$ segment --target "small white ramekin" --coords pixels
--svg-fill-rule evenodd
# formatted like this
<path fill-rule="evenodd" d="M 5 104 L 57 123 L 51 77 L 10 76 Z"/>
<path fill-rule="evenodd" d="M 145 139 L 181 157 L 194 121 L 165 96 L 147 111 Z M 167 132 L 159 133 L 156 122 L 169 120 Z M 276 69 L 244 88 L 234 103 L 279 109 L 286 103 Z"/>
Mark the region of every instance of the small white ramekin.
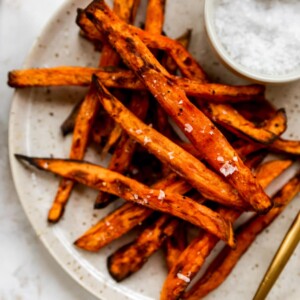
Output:
<path fill-rule="evenodd" d="M 222 44 L 220 40 L 216 31 L 215 24 L 215 9 L 218 4 L 219 0 L 205 0 L 204 11 L 204 19 L 206 31 L 210 45 L 213 50 L 217 55 L 223 64 L 229 69 L 236 74 L 254 82 L 266 84 L 277 84 L 291 82 L 300 79 L 300 69 L 294 71 L 287 74 L 275 75 L 264 75 L 249 69 L 243 66 L 230 57 L 225 48 Z"/>

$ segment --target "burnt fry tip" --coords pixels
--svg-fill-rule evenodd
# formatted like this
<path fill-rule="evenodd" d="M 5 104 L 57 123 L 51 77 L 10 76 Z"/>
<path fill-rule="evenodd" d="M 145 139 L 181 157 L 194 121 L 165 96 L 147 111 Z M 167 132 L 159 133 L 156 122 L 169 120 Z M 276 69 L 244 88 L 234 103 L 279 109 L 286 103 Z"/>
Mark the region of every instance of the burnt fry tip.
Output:
<path fill-rule="evenodd" d="M 106 7 L 105 1 L 103 0 L 93 0 L 84 10 L 85 15 L 86 13 L 87 18 L 91 20 L 91 22 L 94 18 L 94 14 L 95 10 L 100 9 L 98 10 L 104 11 Z"/>
<path fill-rule="evenodd" d="M 56 218 L 55 219 L 50 217 L 51 216 L 48 216 L 47 221 L 49 224 L 55 224 L 59 222 L 61 218 L 62 214 L 63 216 L 64 210 L 63 208 L 59 216 Z"/>
<path fill-rule="evenodd" d="M 272 199 L 270 199 L 270 204 L 269 206 L 262 209 L 255 208 L 256 213 L 260 215 L 263 215 L 268 213 L 274 206 L 274 201 L 273 203 Z"/>
<path fill-rule="evenodd" d="M 81 17 L 84 12 L 84 10 L 80 8 L 77 8 L 77 12 L 75 22 L 78 26 L 80 25 L 80 21 Z"/>
<path fill-rule="evenodd" d="M 99 203 L 94 203 L 94 204 L 93 208 L 96 209 L 102 209 L 108 206 L 111 202 L 109 201 L 105 202 Z"/>
<path fill-rule="evenodd" d="M 281 108 L 279 109 L 278 109 L 276 113 L 277 113 L 278 116 L 280 114 L 284 117 L 285 121 L 285 125 L 286 127 L 287 120 L 287 116 L 285 108 Z"/>
<path fill-rule="evenodd" d="M 8 86 L 13 88 L 15 87 L 14 80 L 14 71 L 10 71 L 9 73 L 8 71 L 8 77 L 7 84 Z"/>
<path fill-rule="evenodd" d="M 111 262 L 112 257 L 113 259 L 113 254 L 109 256 L 106 261 L 107 267 L 107 269 L 111 277 L 117 282 L 121 282 L 124 278 L 121 277 L 123 276 L 118 276 L 118 273 L 116 273 L 112 272 L 112 269 L 110 268 Z"/>
<path fill-rule="evenodd" d="M 35 158 L 27 156 L 20 154 L 15 154 L 13 155 L 17 158 L 16 159 L 22 162 L 24 162 L 24 161 L 40 169 L 42 169 L 36 162 Z"/>
<path fill-rule="evenodd" d="M 109 94 L 105 92 L 107 91 L 105 91 L 103 86 L 99 78 L 96 74 L 93 74 L 92 77 L 92 85 L 95 89 L 97 93 L 101 96 L 105 96 L 107 99 L 111 99 L 113 97 Z"/>

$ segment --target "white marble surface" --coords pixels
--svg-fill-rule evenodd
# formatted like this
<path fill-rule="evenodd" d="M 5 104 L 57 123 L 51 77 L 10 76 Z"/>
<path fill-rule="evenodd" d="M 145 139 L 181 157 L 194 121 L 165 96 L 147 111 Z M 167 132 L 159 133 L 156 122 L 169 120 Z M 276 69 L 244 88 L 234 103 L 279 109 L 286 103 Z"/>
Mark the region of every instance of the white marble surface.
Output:
<path fill-rule="evenodd" d="M 53 259 L 39 240 L 28 221 L 17 197 L 11 177 L 8 159 L 7 135 L 10 104 L 13 90 L 6 86 L 7 72 L 12 69 L 20 68 L 34 41 L 48 20 L 64 0 L 45 0 L 41 1 L 35 0 L 0 0 L 0 97 L 1 101 L 0 118 L 0 236 L 1 243 L 0 250 L 1 263 L 0 274 L 0 300 L 22 300 L 42 300 L 74 300 L 79 299 L 96 300 L 72 279 L 65 272 Z"/>

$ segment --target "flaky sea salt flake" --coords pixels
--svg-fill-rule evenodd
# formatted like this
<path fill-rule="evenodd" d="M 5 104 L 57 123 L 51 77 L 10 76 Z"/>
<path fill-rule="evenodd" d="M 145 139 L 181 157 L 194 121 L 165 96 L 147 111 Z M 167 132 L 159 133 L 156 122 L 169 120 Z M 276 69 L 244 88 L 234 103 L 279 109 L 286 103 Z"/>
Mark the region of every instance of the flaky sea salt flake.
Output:
<path fill-rule="evenodd" d="M 229 161 L 226 161 L 222 166 L 220 169 L 220 172 L 226 177 L 233 174 L 237 169 L 237 168 L 238 167 L 231 165 Z"/>
<path fill-rule="evenodd" d="M 191 282 L 190 281 L 190 278 L 189 278 L 186 276 L 180 273 L 177 273 L 177 277 L 182 280 L 186 282 L 187 283 Z"/>
<path fill-rule="evenodd" d="M 168 152 L 168 155 L 171 160 L 174 159 L 174 152 Z"/>
<path fill-rule="evenodd" d="M 217 155 L 217 161 L 222 162 L 224 162 L 224 158 L 223 157 L 219 155 L 218 157 Z"/>
<path fill-rule="evenodd" d="M 185 126 L 184 130 L 188 132 L 189 133 L 193 131 L 193 128 L 190 124 L 186 123 Z"/>
<path fill-rule="evenodd" d="M 158 197 L 159 200 L 163 200 L 165 197 L 165 193 L 162 189 L 161 191 L 160 189 Z"/>
<path fill-rule="evenodd" d="M 151 138 L 150 138 L 146 136 L 144 138 L 144 145 L 148 144 L 146 143 L 152 142 Z"/>

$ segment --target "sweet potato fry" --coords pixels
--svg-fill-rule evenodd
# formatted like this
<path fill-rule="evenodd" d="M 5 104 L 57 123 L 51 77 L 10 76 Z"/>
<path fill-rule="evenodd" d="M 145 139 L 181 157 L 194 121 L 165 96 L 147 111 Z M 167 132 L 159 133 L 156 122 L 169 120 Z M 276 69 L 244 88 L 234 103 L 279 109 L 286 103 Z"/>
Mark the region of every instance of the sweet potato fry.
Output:
<path fill-rule="evenodd" d="M 96 115 L 95 112 L 99 108 L 99 103 L 96 96 L 92 90 L 90 89 L 84 100 L 81 105 L 78 115 L 76 119 L 75 126 L 73 134 L 72 143 L 70 154 L 70 159 L 83 159 L 86 149 L 89 137 L 90 132 Z M 48 221 L 52 223 L 57 223 L 63 214 L 66 205 L 74 185 L 74 183 L 70 180 L 62 178 L 59 185 L 55 198 L 50 209 L 48 213 Z"/>
<path fill-rule="evenodd" d="M 126 171 L 129 166 L 136 147 L 135 141 L 125 132 L 122 132 L 121 137 L 112 156 L 107 169 L 118 172 L 122 174 Z M 142 92 L 138 93 L 132 95 L 129 106 L 129 108 L 139 119 L 144 120 L 149 106 L 149 100 L 147 94 Z M 98 195 L 93 208 L 102 208 L 108 205 L 111 201 L 112 197 L 106 193 L 100 192 Z"/>
<path fill-rule="evenodd" d="M 106 41 L 106 39 L 104 35 L 96 29 L 93 23 L 87 18 L 83 9 L 78 8 L 77 10 L 76 23 L 80 28 L 80 35 L 82 36 L 96 45 L 99 43 L 101 44 Z"/>
<path fill-rule="evenodd" d="M 87 146 L 88 139 L 99 108 L 99 103 L 93 94 L 93 90 L 90 89 L 81 106 L 76 119 L 75 124 L 71 148 L 69 157 L 72 159 L 83 159 Z M 66 204 L 70 196 L 74 183 L 71 181 L 63 178 L 60 182 L 54 201 L 48 213 L 48 221 L 52 223 L 58 222 L 62 215 Z M 114 51 L 108 43 L 105 43 L 103 47 L 103 55 L 100 60 L 100 66 L 115 65 L 119 63 L 120 59 L 119 55 Z M 126 21 L 126 17 L 129 17 L 132 8 L 134 4 L 135 0 L 126 1 L 125 6 L 122 0 L 114 0 L 114 10 L 120 17 Z"/>
<path fill-rule="evenodd" d="M 238 103 L 233 105 L 234 108 L 245 118 L 250 121 L 258 124 L 272 118 L 276 112 L 276 110 L 272 104 L 267 100 L 263 97 L 258 97 L 258 99 L 250 102 Z"/>
<path fill-rule="evenodd" d="M 138 6 L 139 5 L 139 1 L 135 0 L 130 0 L 125 2 L 121 0 L 115 0 L 113 4 L 113 11 L 123 20 L 127 23 L 133 22 L 134 20 L 133 14 L 136 14 L 136 5 Z M 105 67 L 108 66 L 116 66 L 120 63 L 120 58 L 118 54 L 114 51 L 107 41 L 105 41 L 103 46 L 101 55 L 100 57 L 99 66 Z"/>
<path fill-rule="evenodd" d="M 179 68 L 185 76 L 197 73 L 199 77 L 201 77 L 205 82 L 206 76 L 204 72 L 198 70 L 202 70 L 199 64 L 194 60 L 190 58 L 192 56 L 184 48 L 180 43 L 164 36 L 153 34 L 140 29 L 133 26 L 128 26 L 127 29 L 137 36 L 150 48 L 163 50 L 168 52 L 171 57 L 175 60 Z M 93 32 L 91 34 L 87 32 L 86 33 L 91 36 L 95 38 L 97 34 L 95 28 L 91 28 L 90 24 L 87 20 L 86 11 L 78 11 L 78 15 L 76 21 L 80 28 L 85 31 L 89 30 Z M 99 39 L 101 40 L 103 37 L 103 33 L 99 31 Z M 183 69 L 182 66 L 186 66 Z"/>
<path fill-rule="evenodd" d="M 279 138 L 270 145 L 269 144 L 269 149 L 276 152 L 289 154 L 294 155 L 300 155 L 300 141 L 298 140 L 287 140 L 280 138 Z"/>
<path fill-rule="evenodd" d="M 120 137 L 122 132 L 122 128 L 117 124 L 115 124 L 115 125 L 113 128 L 103 149 L 102 148 L 101 158 L 104 159 L 109 151 L 111 147 L 117 143 Z"/>
<path fill-rule="evenodd" d="M 164 22 L 164 20 L 165 0 L 149 0 L 148 2 L 146 14 L 145 29 L 145 31 L 147 31 L 154 34 L 161 34 Z"/>
<path fill-rule="evenodd" d="M 160 248 L 167 237 L 172 235 L 178 227 L 179 223 L 177 219 L 172 218 L 168 215 L 162 215 L 153 223 L 143 230 L 141 234 L 132 242 L 123 246 L 108 257 L 107 262 L 108 271 L 113 278 L 118 282 L 122 281 L 137 271 L 147 262 L 148 258 Z"/>
<path fill-rule="evenodd" d="M 159 103 L 156 103 L 156 117 L 154 120 L 156 124 L 155 128 L 157 128 L 160 133 L 171 139 L 177 137 L 176 133 L 174 131 L 169 122 L 167 113 L 165 112 Z M 175 74 L 177 70 L 178 69 L 176 64 L 172 58 L 166 52 L 162 59 L 162 66 L 171 74 Z M 187 48 L 189 44 L 191 36 L 191 30 L 186 30 L 188 31 L 181 36 L 176 39 L 178 42 L 184 46 L 184 48 Z M 164 172 L 168 172 L 168 167 L 164 165 Z"/>
<path fill-rule="evenodd" d="M 256 171 L 256 175 L 257 179 L 262 187 L 267 187 L 274 179 L 275 178 L 285 170 L 291 166 L 293 162 L 292 160 L 273 160 L 271 161 L 265 162 L 264 164 L 260 165 Z"/>
<path fill-rule="evenodd" d="M 73 132 L 75 124 L 75 123 L 82 101 L 78 101 L 80 102 L 77 102 L 70 113 L 60 127 L 61 131 L 64 137 L 70 133 Z"/>
<path fill-rule="evenodd" d="M 117 148 L 110 161 L 108 168 L 111 170 L 116 171 L 122 174 L 124 173 L 130 164 L 133 154 L 135 150 L 135 143 L 125 132 L 121 133 L 123 131 L 119 125 L 116 125 L 116 127 L 120 128 L 119 135 L 121 136 Z M 164 1 L 150 0 L 148 3 L 146 20 L 145 24 L 145 28 L 147 31 L 160 34 L 162 29 L 164 18 L 164 8 L 165 4 Z M 149 105 L 149 95 L 145 92 L 135 92 L 131 97 L 129 108 L 140 120 L 145 120 Z M 106 206 L 110 203 L 113 198 L 107 193 L 100 192 L 97 197 L 93 208 L 101 208 Z M 109 141 L 105 146 L 102 152 L 102 156 L 107 153 L 110 146 Z M 117 136 L 112 133 L 110 137 Z M 111 139 L 107 140 L 110 141 Z"/>
<path fill-rule="evenodd" d="M 214 236 L 210 234 L 202 233 L 190 243 L 177 260 L 176 263 L 171 269 L 163 286 L 161 297 L 162 300 L 178 299 L 182 294 L 190 282 L 201 268 L 206 258 L 219 240 Z M 280 160 L 267 163 L 268 167 L 261 167 L 257 172 L 257 177 L 260 179 L 259 182 L 265 189 L 265 184 L 268 184 L 270 180 L 264 178 L 270 178 L 272 175 L 272 180 L 281 174 L 290 164 L 283 163 Z M 240 216 L 241 212 L 236 211 L 223 208 L 219 208 L 218 211 L 223 217 L 232 222 L 233 222 Z M 273 167 L 276 172 L 269 174 L 269 169 Z M 182 280 L 178 274 L 181 274 L 187 278 L 186 280 Z"/>
<path fill-rule="evenodd" d="M 104 110 L 100 110 L 94 122 L 91 135 L 91 139 L 97 144 L 101 144 L 101 143 L 103 139 L 104 138 L 108 137 L 114 125 L 114 122 L 110 116 Z"/>
<path fill-rule="evenodd" d="M 207 168 L 198 160 L 149 126 L 146 125 L 136 117 L 119 101 L 109 93 L 94 75 L 94 83 L 98 93 L 100 102 L 106 110 L 123 129 L 136 140 L 164 163 L 169 165 L 173 170 L 183 177 L 193 186 L 210 199 L 224 204 L 241 208 L 247 208 L 247 204 L 234 192 L 232 187 L 228 184 L 219 176 Z"/>
<path fill-rule="evenodd" d="M 126 63 L 147 87 L 177 124 L 186 134 L 188 138 L 192 141 L 198 150 L 204 152 L 205 158 L 212 167 L 226 177 L 229 182 L 236 188 L 241 196 L 256 210 L 262 212 L 268 211 L 272 206 L 270 199 L 263 191 L 253 176 L 248 168 L 246 168 L 241 160 L 236 154 L 228 142 L 205 115 L 194 106 L 187 98 L 183 90 L 173 83 L 168 73 L 158 62 L 138 36 L 124 29 L 130 28 L 116 16 L 106 5 L 104 1 L 99 0 L 95 0 L 85 10 L 87 16 L 98 28 L 104 32 L 108 39 Z M 220 166 L 220 162 L 216 158 L 221 155 L 224 160 L 224 164 Z M 197 63 L 198 77 L 200 77 L 201 69 Z M 189 66 L 193 64 L 190 58 L 185 64 Z M 178 107 L 174 107 L 174 103 L 178 103 Z M 204 143 L 207 147 L 202 147 Z"/>
<path fill-rule="evenodd" d="M 15 155 L 19 159 L 25 161 L 38 168 L 86 185 L 92 188 L 113 194 L 126 200 L 134 202 L 143 205 L 152 209 L 157 210 L 174 215 L 206 230 L 211 233 L 215 234 L 221 239 L 225 241 L 233 247 L 234 241 L 231 224 L 216 213 L 205 206 L 201 205 L 189 198 L 175 193 L 166 193 L 162 190 L 152 189 L 138 182 L 120 174 L 92 164 L 81 161 L 57 159 L 38 158 L 28 157 L 20 155 Z"/>
<path fill-rule="evenodd" d="M 92 251 L 97 251 L 114 240 L 126 233 L 136 226 L 141 223 L 153 213 L 153 211 L 146 207 L 127 202 L 94 225 L 81 236 L 75 243 L 75 245 L 85 250 Z M 153 185 L 153 188 L 164 190 L 166 192 L 182 194 L 186 193 L 191 187 L 173 173 Z"/>
<path fill-rule="evenodd" d="M 187 245 L 186 227 L 184 223 L 182 221 L 177 228 L 176 233 L 173 234 L 167 238 L 164 244 L 164 251 L 168 270 L 170 270 L 174 264 L 175 264 L 179 257 L 186 247 Z"/>
<path fill-rule="evenodd" d="M 132 71 L 113 68 L 66 67 L 65 65 L 60 67 L 20 70 L 15 70 L 8 73 L 8 84 L 12 87 L 20 88 L 29 87 L 58 86 L 74 85 L 75 86 L 88 86 L 91 82 L 91 77 L 94 73 L 100 78 L 102 83 L 107 87 L 112 88 L 120 88 L 138 90 L 142 90 L 146 89 L 143 83 L 139 81 Z M 198 96 L 208 101 L 221 102 L 233 102 L 248 101 L 256 97 L 263 92 L 263 87 L 258 85 L 240 86 L 232 86 L 220 84 L 210 83 L 205 84 L 198 81 L 172 76 L 172 80 L 186 92 L 190 96 Z"/>
<path fill-rule="evenodd" d="M 264 145 L 255 143 L 251 143 L 247 141 L 241 139 L 239 140 L 234 142 L 233 145 L 236 150 L 242 158 L 246 158 L 247 156 L 248 155 L 257 151 L 264 148 Z"/>
<path fill-rule="evenodd" d="M 230 131 L 241 137 L 245 137 L 249 139 L 254 142 L 265 144 L 271 144 L 281 134 L 285 131 L 286 127 L 286 116 L 284 110 L 278 110 L 276 114 L 262 127 L 258 127 L 252 122 L 247 120 L 234 109 L 230 106 L 225 104 L 211 105 L 207 104 L 204 108 L 204 104 L 200 106 L 206 113 L 209 116 L 217 123 L 223 126 Z"/>
<path fill-rule="evenodd" d="M 97 223 L 75 242 L 76 245 L 81 248 L 90 251 L 97 251 L 112 241 L 118 238 L 149 217 L 152 211 L 147 208 L 130 203 L 125 203 L 125 204 Z M 190 190 L 190 186 L 186 184 L 183 180 L 179 179 L 175 173 L 174 172 L 153 186 L 157 189 L 162 189 L 166 191 L 175 192 L 181 194 L 185 193 Z M 108 232 L 108 223 L 114 230 Z"/>
<path fill-rule="evenodd" d="M 161 60 L 162 64 L 170 74 L 175 74 L 178 68 L 176 63 L 171 56 L 167 53 L 165 53 Z M 189 28 L 187 31 L 177 38 L 176 37 L 176 41 L 180 43 L 185 49 L 188 49 L 191 38 L 192 31 Z"/>
<path fill-rule="evenodd" d="M 226 279 L 240 258 L 252 244 L 258 234 L 262 232 L 265 228 L 269 226 L 284 209 L 287 205 L 300 191 L 300 176 L 298 174 L 287 183 L 284 186 L 273 198 L 275 203 L 279 205 L 273 208 L 264 216 L 255 216 L 239 228 L 236 236 L 237 246 L 233 252 L 230 248 L 225 247 L 216 258 L 200 280 L 195 283 L 191 290 L 185 293 L 183 299 L 193 300 L 197 300 L 203 297 L 216 288 Z"/>

